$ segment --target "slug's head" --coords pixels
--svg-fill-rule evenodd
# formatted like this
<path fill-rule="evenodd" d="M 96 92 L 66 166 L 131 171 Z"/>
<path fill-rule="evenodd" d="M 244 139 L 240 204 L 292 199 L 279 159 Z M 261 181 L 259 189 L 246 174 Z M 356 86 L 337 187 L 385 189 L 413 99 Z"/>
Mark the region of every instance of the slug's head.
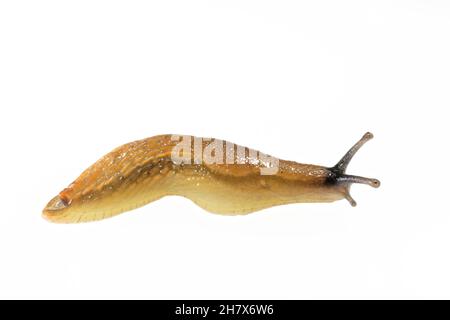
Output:
<path fill-rule="evenodd" d="M 376 179 L 363 177 L 359 176 L 349 175 L 345 173 L 348 165 L 353 157 L 360 148 L 368 141 L 373 138 L 373 133 L 367 132 L 344 156 L 337 164 L 329 169 L 329 175 L 326 182 L 327 184 L 340 189 L 343 195 L 348 201 L 352 206 L 356 206 L 356 201 L 351 197 L 350 192 L 350 188 L 353 183 L 365 184 L 377 188 L 380 186 L 380 181 Z"/>

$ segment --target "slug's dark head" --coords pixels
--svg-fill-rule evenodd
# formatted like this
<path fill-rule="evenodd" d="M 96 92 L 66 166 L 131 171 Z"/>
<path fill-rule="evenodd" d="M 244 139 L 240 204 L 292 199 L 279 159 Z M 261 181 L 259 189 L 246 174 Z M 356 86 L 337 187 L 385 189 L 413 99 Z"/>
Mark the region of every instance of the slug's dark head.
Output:
<path fill-rule="evenodd" d="M 350 192 L 350 188 L 353 183 L 366 184 L 376 188 L 380 187 L 380 181 L 376 179 L 363 177 L 360 176 L 348 175 L 345 172 L 349 163 L 358 150 L 368 141 L 373 138 L 373 133 L 367 132 L 344 156 L 334 167 L 328 168 L 329 174 L 326 180 L 326 184 L 332 186 L 341 188 L 345 198 L 347 199 L 352 206 L 356 206 L 356 201 L 351 197 Z"/>

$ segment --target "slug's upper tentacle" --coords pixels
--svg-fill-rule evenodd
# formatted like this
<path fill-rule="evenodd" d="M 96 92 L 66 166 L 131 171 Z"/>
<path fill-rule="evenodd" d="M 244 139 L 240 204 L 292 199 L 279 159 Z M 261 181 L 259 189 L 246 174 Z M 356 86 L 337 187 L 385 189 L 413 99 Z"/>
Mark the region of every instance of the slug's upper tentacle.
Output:
<path fill-rule="evenodd" d="M 367 131 L 359 141 L 352 146 L 349 150 L 342 158 L 333 168 L 334 171 L 342 173 L 345 173 L 346 169 L 350 162 L 353 157 L 357 152 L 365 143 L 373 138 L 373 134 Z"/>
<path fill-rule="evenodd" d="M 380 186 L 380 182 L 378 179 L 362 177 L 359 176 L 349 175 L 344 174 L 338 178 L 338 182 L 339 181 L 343 183 L 353 183 L 364 184 L 377 188 Z"/>

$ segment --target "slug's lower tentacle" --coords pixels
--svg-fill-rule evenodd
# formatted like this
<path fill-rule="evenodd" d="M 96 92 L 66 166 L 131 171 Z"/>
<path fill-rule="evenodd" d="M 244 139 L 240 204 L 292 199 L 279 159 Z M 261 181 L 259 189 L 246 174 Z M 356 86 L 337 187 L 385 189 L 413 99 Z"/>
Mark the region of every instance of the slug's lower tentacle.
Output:
<path fill-rule="evenodd" d="M 345 199 L 349 202 L 352 207 L 354 207 L 358 204 L 357 203 L 352 197 L 349 192 L 346 192 L 345 195 Z"/>

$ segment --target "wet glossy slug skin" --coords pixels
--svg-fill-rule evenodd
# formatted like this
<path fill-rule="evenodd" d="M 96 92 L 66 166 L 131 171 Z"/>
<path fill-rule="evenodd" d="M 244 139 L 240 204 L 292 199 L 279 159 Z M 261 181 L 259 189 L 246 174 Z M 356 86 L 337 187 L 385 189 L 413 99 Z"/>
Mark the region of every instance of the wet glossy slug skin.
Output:
<path fill-rule="evenodd" d="M 256 158 L 245 147 L 245 157 L 239 159 L 236 153 L 233 164 L 212 164 L 202 161 L 198 164 L 177 164 L 172 161 L 172 150 L 178 142 L 172 139 L 172 135 L 161 135 L 129 143 L 115 149 L 101 158 L 86 170 L 72 183 L 49 202 L 42 213 L 44 217 L 53 222 L 70 223 L 92 221 L 107 218 L 144 205 L 167 195 L 179 195 L 190 199 L 205 210 L 215 213 L 229 215 L 245 214 L 273 206 L 291 203 L 308 202 L 330 202 L 345 198 L 353 205 L 357 205 L 348 193 L 352 183 L 363 183 L 376 187 L 380 186 L 378 180 L 349 175 L 345 174 L 346 167 L 357 150 L 368 140 L 372 138 L 372 134 L 366 133 L 348 152 L 337 165 L 330 168 L 314 165 L 303 164 L 290 161 L 278 160 L 278 173 L 271 175 L 261 175 L 261 169 L 269 165 Z M 203 147 L 207 146 L 209 142 L 204 140 Z"/>

